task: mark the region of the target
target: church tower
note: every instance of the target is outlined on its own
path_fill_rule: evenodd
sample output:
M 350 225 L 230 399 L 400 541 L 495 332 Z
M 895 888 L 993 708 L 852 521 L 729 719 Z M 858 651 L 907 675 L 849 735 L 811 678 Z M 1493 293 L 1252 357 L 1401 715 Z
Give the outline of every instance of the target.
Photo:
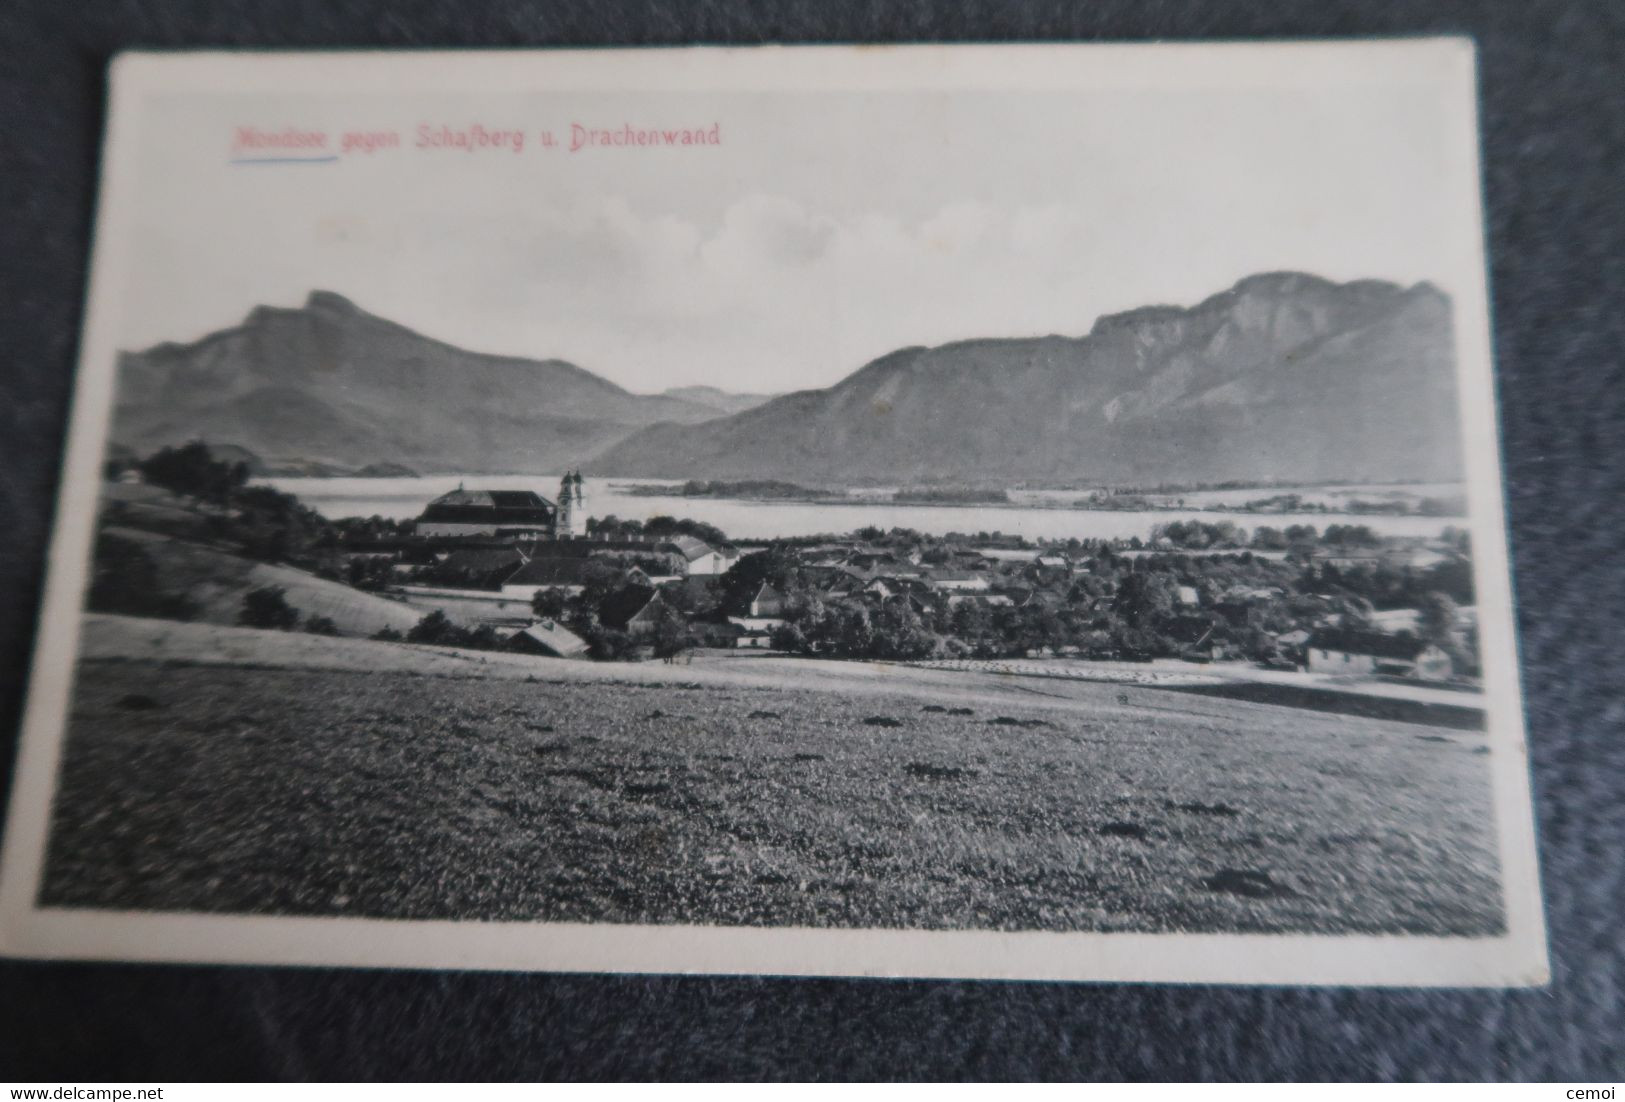
M 566 472 L 561 481 L 557 504 L 555 528 L 555 538 L 572 538 L 575 534 L 575 503 L 579 498 L 579 490 L 577 482 L 579 475 L 572 476 L 571 472 Z

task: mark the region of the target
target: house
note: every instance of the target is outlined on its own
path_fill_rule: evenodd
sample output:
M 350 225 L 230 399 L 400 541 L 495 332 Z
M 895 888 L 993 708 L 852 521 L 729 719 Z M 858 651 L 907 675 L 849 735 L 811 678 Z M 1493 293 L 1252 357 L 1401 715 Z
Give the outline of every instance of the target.
M 901 592 L 901 587 L 894 579 L 889 581 L 882 578 L 877 578 L 862 589 L 865 595 L 875 598 L 883 603 Z
M 476 576 L 486 575 L 505 569 L 512 571 L 527 561 L 527 557 L 517 544 L 487 547 L 458 547 L 445 554 L 443 558 L 437 556 L 441 574 L 448 577 L 457 574 Z
M 1051 589 L 1043 588 L 1034 588 L 1026 594 L 1025 599 L 1016 601 L 1018 607 L 1034 607 L 1056 612 L 1064 610 L 1068 605 L 1064 595 Z
M 784 614 L 786 600 L 783 594 L 764 581 L 749 602 L 747 616 L 752 619 L 780 617 Z
M 768 633 L 785 622 L 786 600 L 783 594 L 764 581 L 744 608 L 744 615 L 728 616 L 728 621 L 748 633 L 753 632 Z
M 589 647 L 585 641 L 553 620 L 540 620 L 518 631 L 508 638 L 506 645 L 508 650 L 559 658 L 575 658 L 587 654 Z
M 1377 610 L 1369 616 L 1372 628 L 1389 634 L 1418 633 L 1421 627 L 1422 614 L 1418 608 Z M 1459 606 L 1456 610 L 1454 628 L 1458 631 L 1476 626 L 1476 608 L 1472 606 Z
M 1409 547 L 1353 548 L 1338 547 L 1318 549 L 1311 554 L 1311 562 L 1317 565 L 1331 565 L 1343 570 L 1364 566 L 1374 568 L 1381 567 L 1405 571 L 1424 571 L 1455 559 L 1454 555 L 1423 546 Z
M 802 575 L 816 588 L 823 589 L 848 586 L 855 581 L 862 582 L 863 573 L 844 566 L 832 564 L 808 565 L 802 564 Z
M 1374 568 L 1382 565 L 1389 560 L 1389 554 L 1383 550 L 1374 548 L 1329 547 L 1315 550 L 1310 556 L 1311 563 L 1318 566 L 1332 566 L 1342 570 L 1364 566 Z
M 932 569 L 925 574 L 925 581 L 934 589 L 944 592 L 963 593 L 988 591 L 989 587 L 987 572 L 949 569 Z
M 615 554 L 665 560 L 671 572 L 685 576 L 709 576 L 724 573 L 737 557 L 735 549 L 719 550 L 693 537 L 680 536 L 669 539 L 660 538 L 614 539 L 591 537 L 564 538 L 537 544 L 530 553 L 537 558 L 570 558 L 585 559 L 595 555 Z
M 414 532 L 421 537 L 451 537 L 456 538 L 505 535 L 532 535 L 552 539 L 557 533 L 557 508 L 551 501 L 532 491 L 500 490 L 467 490 L 460 486 L 429 503 L 415 523 Z
M 677 536 L 664 543 L 681 556 L 686 566 L 686 574 L 690 576 L 713 576 L 725 573 L 737 556 L 737 552 L 730 556 L 726 551 L 717 549 L 692 536 Z
M 947 604 L 950 609 L 955 609 L 965 604 L 974 604 L 986 608 L 1013 608 L 1015 603 L 1007 594 L 955 594 L 947 597 Z
M 624 632 L 635 638 L 647 637 L 653 633 L 661 612 L 666 607 L 657 590 L 649 586 L 628 584 L 608 595 L 600 605 L 599 620 L 605 627 Z
M 880 551 L 858 550 L 847 556 L 846 565 L 866 574 L 877 572 L 891 572 L 908 565 L 905 559 L 889 551 Z
M 1384 674 L 1414 677 L 1423 680 L 1448 680 L 1453 674 L 1453 664 L 1448 654 L 1437 646 L 1407 634 L 1393 635 L 1375 631 L 1352 629 L 1331 629 L 1316 632 L 1305 643 L 1305 663 L 1310 671 L 1363 675 Z
M 525 600 L 533 600 L 537 592 L 546 589 L 559 589 L 571 597 L 582 592 L 589 560 L 582 558 L 533 558 L 504 580 L 501 586 L 502 596 Z
M 1179 585 L 1176 590 L 1176 600 L 1178 604 L 1186 606 L 1196 606 L 1200 604 L 1200 596 L 1198 591 L 1195 587 L 1187 585 Z
M 690 608 L 695 612 L 704 612 L 715 608 L 719 600 L 719 594 L 713 587 L 714 579 L 708 576 L 691 576 L 671 579 L 656 583 L 663 590 L 669 592 L 681 592 L 682 596 L 680 607 Z
M 771 633 L 765 630 L 757 629 L 746 629 L 741 631 L 735 639 L 734 645 L 738 649 L 769 649 L 771 645 Z

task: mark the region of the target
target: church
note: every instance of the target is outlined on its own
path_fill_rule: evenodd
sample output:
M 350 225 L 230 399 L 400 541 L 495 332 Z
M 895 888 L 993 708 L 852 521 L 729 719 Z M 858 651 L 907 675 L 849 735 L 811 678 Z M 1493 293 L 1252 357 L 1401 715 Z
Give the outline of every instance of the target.
M 415 533 L 423 537 L 440 538 L 513 536 L 550 539 L 569 538 L 575 535 L 582 498 L 582 476 L 577 470 L 563 475 L 557 503 L 529 490 L 469 490 L 461 486 L 431 501 L 416 520 Z

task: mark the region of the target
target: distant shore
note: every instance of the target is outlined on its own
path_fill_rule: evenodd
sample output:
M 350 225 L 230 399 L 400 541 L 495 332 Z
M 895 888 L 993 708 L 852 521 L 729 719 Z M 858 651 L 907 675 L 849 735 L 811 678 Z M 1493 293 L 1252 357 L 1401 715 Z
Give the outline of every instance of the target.
M 1072 500 L 1012 499 L 1010 490 L 907 488 L 888 493 L 809 488 L 778 482 L 686 483 L 681 486 L 619 481 L 623 494 L 634 497 L 684 498 L 782 504 L 844 505 L 876 507 L 925 506 L 956 508 L 1042 510 L 1085 512 L 1120 512 L 1217 513 L 1250 516 L 1321 514 L 1329 516 L 1413 516 L 1465 520 L 1465 511 L 1459 507 L 1419 508 L 1431 500 L 1377 502 L 1354 498 L 1342 506 L 1300 499 L 1297 495 L 1275 494 L 1265 504 L 1185 503 L 1156 500 L 1170 493 L 1207 493 L 1213 490 L 1113 493 L 1098 491 L 1092 496 Z M 1226 487 L 1267 492 L 1279 487 Z

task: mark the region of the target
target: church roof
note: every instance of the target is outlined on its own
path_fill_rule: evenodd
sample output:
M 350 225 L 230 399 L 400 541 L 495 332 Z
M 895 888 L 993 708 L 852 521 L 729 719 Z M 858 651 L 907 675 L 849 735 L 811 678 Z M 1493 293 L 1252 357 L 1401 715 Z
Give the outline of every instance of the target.
M 460 487 L 431 501 L 419 519 L 423 521 L 445 523 L 467 523 L 552 524 L 556 512 L 554 503 L 534 492 L 523 490 L 470 490 Z
M 469 490 L 459 487 L 431 501 L 430 505 L 469 506 L 503 509 L 551 507 L 552 503 L 533 491 L 517 490 Z

